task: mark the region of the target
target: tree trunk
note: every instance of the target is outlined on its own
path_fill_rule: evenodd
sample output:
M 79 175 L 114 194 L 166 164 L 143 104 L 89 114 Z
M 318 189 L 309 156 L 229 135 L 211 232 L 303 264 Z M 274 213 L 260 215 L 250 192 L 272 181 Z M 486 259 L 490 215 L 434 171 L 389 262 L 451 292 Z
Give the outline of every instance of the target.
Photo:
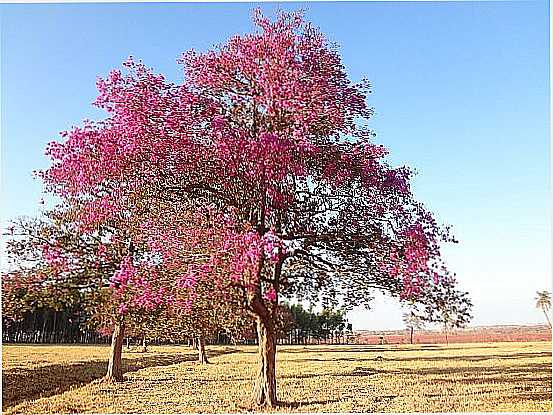
M 45 311 L 44 310 L 42 314 L 43 316 L 43 324 L 41 336 L 41 342 L 44 343 L 46 342 L 46 334 L 47 316 L 47 312 Z
M 142 347 L 141 352 L 147 352 L 147 341 L 146 336 L 144 336 L 142 342 Z
M 265 320 L 258 316 L 257 319 L 257 329 L 259 345 L 259 367 L 256 380 L 255 380 L 253 400 L 257 405 L 267 407 L 275 407 L 277 403 L 276 388 L 276 373 L 275 369 L 276 357 L 275 332 L 271 321 L 267 319 Z
M 413 335 L 414 329 L 412 326 L 410 329 L 410 344 L 413 344 Z
M 547 312 L 545 309 L 543 311 L 546 318 L 548 324 L 551 329 L 552 327 L 552 325 Z
M 123 380 L 122 360 L 122 349 L 124 337 L 124 323 L 119 323 L 121 324 L 116 324 L 112 336 L 112 338 L 110 354 L 107 372 L 105 378 L 110 381 L 114 382 L 118 382 Z
M 51 338 L 50 342 L 52 343 L 56 343 L 56 329 L 57 315 L 57 311 L 54 311 L 53 314 L 54 314 L 53 321 L 53 329 Z
M 202 335 L 197 338 L 198 350 L 198 360 L 200 364 L 208 364 L 209 362 L 207 356 L 207 354 L 205 348 L 205 339 Z

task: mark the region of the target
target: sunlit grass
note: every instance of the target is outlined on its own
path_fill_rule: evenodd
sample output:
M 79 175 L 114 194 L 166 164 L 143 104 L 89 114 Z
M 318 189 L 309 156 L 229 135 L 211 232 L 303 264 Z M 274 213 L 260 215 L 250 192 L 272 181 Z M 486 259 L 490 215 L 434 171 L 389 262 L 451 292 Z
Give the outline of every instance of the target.
M 527 412 L 551 410 L 551 342 L 530 343 L 497 343 L 456 345 L 346 346 L 279 346 L 277 361 L 278 395 L 281 405 L 276 411 L 329 412 L 474 412 L 497 411 Z M 3 393 L 5 413 L 72 413 L 77 412 L 166 413 L 205 412 L 239 412 L 251 410 L 249 399 L 255 369 L 256 347 L 208 346 L 212 364 L 205 366 L 197 365 L 195 351 L 187 347 L 150 347 L 148 353 L 124 352 L 126 371 L 125 382 L 115 385 L 94 381 L 105 373 L 108 346 L 8 346 L 3 347 Z

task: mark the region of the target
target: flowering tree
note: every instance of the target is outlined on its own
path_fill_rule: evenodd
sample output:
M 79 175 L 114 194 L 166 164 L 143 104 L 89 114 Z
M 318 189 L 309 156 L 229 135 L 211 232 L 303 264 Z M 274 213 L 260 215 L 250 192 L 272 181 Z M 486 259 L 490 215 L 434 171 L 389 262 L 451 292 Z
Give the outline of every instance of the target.
M 102 332 L 113 329 L 114 321 L 120 320 L 120 311 L 124 305 L 111 295 L 110 278 L 119 267 L 122 247 L 114 238 L 108 241 L 105 235 L 100 233 L 84 235 L 77 231 L 75 224 L 68 219 L 67 211 L 55 210 L 47 213 L 43 218 L 21 218 L 8 227 L 7 256 L 10 268 L 2 277 L 3 316 L 12 319 L 22 318 L 25 314 L 39 308 L 47 307 L 56 310 L 68 308 L 77 308 L 88 314 L 88 324 Z M 107 376 L 112 378 L 114 362 L 112 351 Z
M 373 135 L 365 125 L 372 112 L 365 101 L 369 83 L 352 84 L 348 79 L 337 50 L 298 13 L 282 13 L 274 23 L 256 11 L 254 19 L 258 32 L 234 37 L 215 50 L 204 53 L 188 52 L 182 58 L 186 80 L 176 86 L 132 59 L 124 64 L 128 72 L 114 71 L 98 82 L 99 96 L 95 104 L 109 113 L 107 119 L 62 133 L 66 141 L 50 143 L 48 151 L 54 165 L 42 174 L 50 189 L 63 197 L 77 199 L 81 208 L 78 217 L 85 231 L 96 223 L 142 218 L 128 237 L 141 243 L 168 270 L 174 270 L 175 282 L 183 291 L 178 308 L 184 310 L 218 291 L 221 296 L 237 292 L 243 306 L 256 318 L 259 343 L 259 366 L 254 389 L 255 403 L 273 407 L 276 403 L 275 356 L 275 323 L 279 298 L 295 296 L 310 299 L 322 299 L 324 304 L 367 304 L 375 288 L 408 300 L 439 284 L 444 269 L 439 260 L 439 242 L 452 240 L 445 229 L 438 226 L 430 213 L 412 195 L 409 183 L 411 172 L 407 167 L 393 168 L 385 162 L 386 148 L 373 142 Z M 200 287 L 207 282 L 218 289 L 202 293 Z
M 133 247 L 133 261 L 129 255 L 129 248 L 112 230 L 106 233 L 106 227 L 97 227 L 95 233 L 81 232 L 71 218 L 72 209 L 67 206 L 49 212 L 42 218 L 21 218 L 13 222 L 8 231 L 7 256 L 11 267 L 2 277 L 3 318 L 17 320 L 36 309 L 45 307 L 57 310 L 77 308 L 86 314 L 88 325 L 102 333 L 112 335 L 112 345 L 106 378 L 115 381 L 122 380 L 123 372 L 121 362 L 122 346 L 125 335 L 154 336 L 166 340 L 198 336 L 200 346 L 199 359 L 201 363 L 207 363 L 203 337 L 219 330 L 238 330 L 242 317 L 228 311 L 233 308 L 230 293 L 216 302 L 216 306 L 203 304 L 198 301 L 188 307 L 181 307 L 180 291 L 188 301 L 186 290 L 181 290 L 175 284 L 174 268 L 167 272 L 154 261 L 147 262 L 137 245 Z M 196 293 L 202 292 L 205 298 L 216 299 L 213 295 L 207 295 L 208 286 L 198 285 Z M 179 312 L 184 308 L 187 312 L 183 319 Z
M 98 291 L 109 287 L 109 276 L 118 268 L 117 247 L 112 243 L 102 243 L 100 235 L 80 235 L 63 217 L 60 211 L 51 211 L 41 218 L 19 218 L 8 225 L 6 253 L 9 268 L 3 275 L 3 317 L 17 318 L 37 307 L 48 307 L 54 309 L 60 309 L 78 305 L 84 308 L 91 303 L 90 299 L 97 295 Z
M 119 280 L 124 278 L 125 267 L 128 248 L 114 232 L 81 233 L 70 217 L 71 209 L 65 206 L 65 210 L 58 209 L 49 212 L 42 218 L 21 218 L 13 222 L 8 228 L 7 257 L 10 268 L 2 275 L 3 318 L 16 320 L 37 309 L 48 308 L 55 310 L 70 309 L 80 309 L 87 317 L 87 325 L 104 334 L 113 334 L 112 346 L 106 378 L 113 380 L 122 380 L 121 349 L 124 332 L 124 321 L 135 332 L 147 323 L 145 316 L 160 312 L 161 301 L 143 301 L 151 297 L 151 288 L 138 280 L 132 285 L 134 292 L 123 290 Z M 139 297 L 142 301 L 138 302 L 132 300 Z M 152 270 L 145 267 L 143 272 Z

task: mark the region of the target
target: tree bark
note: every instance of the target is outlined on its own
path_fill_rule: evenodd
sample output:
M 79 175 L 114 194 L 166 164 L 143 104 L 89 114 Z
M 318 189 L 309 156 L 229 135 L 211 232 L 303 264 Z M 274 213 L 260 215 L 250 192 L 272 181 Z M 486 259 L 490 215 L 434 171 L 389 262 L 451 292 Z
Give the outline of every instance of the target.
M 46 331 L 47 319 L 47 315 L 48 315 L 46 311 L 43 311 L 43 326 L 42 331 L 41 342 L 44 343 L 46 342 Z
M 198 360 L 200 364 L 207 364 L 209 363 L 205 347 L 205 339 L 202 335 L 197 338 L 198 350 Z
M 259 345 L 259 366 L 257 376 L 254 387 L 253 400 L 257 405 L 265 407 L 275 407 L 277 403 L 276 388 L 276 355 L 275 332 L 271 320 L 257 316 L 257 329 Z
M 410 344 L 413 344 L 413 335 L 414 329 L 412 326 L 410 329 Z
M 108 381 L 117 382 L 123 381 L 122 358 L 122 349 L 124 337 L 124 333 L 125 329 L 123 323 L 119 323 L 115 325 L 112 337 L 111 347 L 107 373 L 105 377 Z
M 57 315 L 57 311 L 54 310 L 53 315 L 53 327 L 52 334 L 50 340 L 51 343 L 56 343 L 56 329 Z

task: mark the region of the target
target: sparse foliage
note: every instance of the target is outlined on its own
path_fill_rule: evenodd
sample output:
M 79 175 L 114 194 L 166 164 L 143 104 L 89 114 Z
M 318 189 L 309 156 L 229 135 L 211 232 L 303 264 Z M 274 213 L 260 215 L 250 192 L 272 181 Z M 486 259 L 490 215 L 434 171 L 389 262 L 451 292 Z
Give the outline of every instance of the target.
M 543 290 L 545 291 L 538 291 L 537 293 L 537 297 L 535 298 L 536 302 L 536 308 L 541 309 L 543 312 L 546 318 L 548 324 L 550 328 L 552 327 L 550 319 L 548 314 L 551 307 L 551 294 L 549 291 Z

